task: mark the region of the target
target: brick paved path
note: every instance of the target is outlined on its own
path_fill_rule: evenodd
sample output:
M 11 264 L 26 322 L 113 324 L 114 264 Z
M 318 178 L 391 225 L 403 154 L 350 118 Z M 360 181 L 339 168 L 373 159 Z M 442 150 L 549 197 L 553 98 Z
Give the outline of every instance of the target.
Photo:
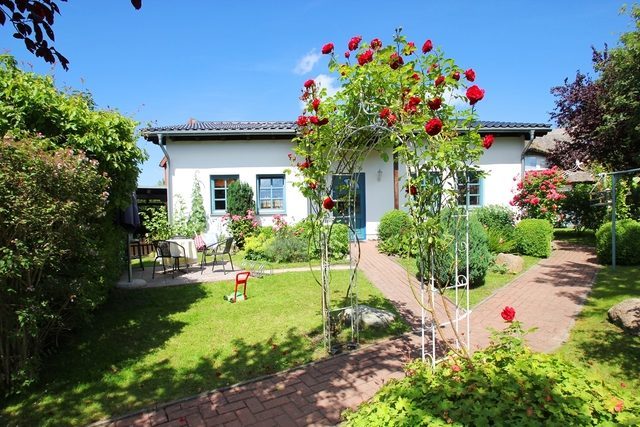
M 403 376 L 402 365 L 411 358 L 417 357 L 419 349 L 419 337 L 413 333 L 402 337 L 384 341 L 359 350 L 228 389 L 215 391 L 168 405 L 159 405 L 155 408 L 116 421 L 99 423 L 112 426 L 174 426 L 253 425 L 276 426 L 299 425 L 332 425 L 339 422 L 341 412 L 347 408 L 354 408 L 372 396 L 386 380 Z M 488 343 L 487 326 L 501 328 L 504 324 L 498 314 L 506 304 L 516 309 L 518 319 L 524 322 L 526 327 L 538 326 L 539 330 L 529 340 L 531 347 L 541 351 L 550 351 L 556 348 L 566 337 L 587 296 L 598 268 L 591 250 L 561 243 L 551 256 L 523 274 L 508 286 L 501 289 L 474 309 L 472 316 L 473 348 L 480 348 Z M 420 314 L 406 277 L 393 261 L 377 253 L 374 242 L 364 242 L 362 246 L 361 270 L 408 318 L 414 326 Z

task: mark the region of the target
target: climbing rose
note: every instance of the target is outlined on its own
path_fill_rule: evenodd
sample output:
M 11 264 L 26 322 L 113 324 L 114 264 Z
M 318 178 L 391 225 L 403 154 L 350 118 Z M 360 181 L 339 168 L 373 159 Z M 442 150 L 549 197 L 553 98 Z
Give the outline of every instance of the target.
M 406 46 L 404 47 L 403 52 L 406 55 L 411 55 L 416 49 L 415 43 L 413 42 L 408 42 Z
M 418 81 L 420 80 L 420 75 L 417 73 L 413 73 L 411 77 L 415 80 Z
M 456 71 L 452 74 L 452 78 L 457 81 L 460 79 L 460 72 Z
M 297 121 L 297 125 L 302 127 L 303 126 L 307 125 L 308 121 L 307 117 L 303 115 L 302 115 L 298 117 Z
M 313 190 L 315 190 L 317 187 L 317 183 L 312 181 L 308 183 L 308 188 L 309 188 Z
M 356 37 L 352 37 L 348 43 L 348 49 L 351 50 L 355 50 L 358 48 L 360 41 L 361 43 L 362 37 L 360 36 L 354 36 Z
M 437 135 L 442 129 L 442 122 L 439 118 L 435 117 L 428 121 L 425 125 L 425 130 L 428 135 L 433 136 Z
M 507 322 L 512 322 L 515 318 L 515 310 L 514 308 L 509 306 L 505 306 L 505 307 L 501 313 L 501 317 Z
M 426 40 L 422 47 L 422 52 L 426 54 L 427 53 L 432 50 L 433 46 L 432 42 L 429 38 L 428 40 Z
M 489 134 L 489 135 L 484 136 L 483 141 L 482 139 L 482 144 L 485 149 L 489 149 L 492 145 L 494 141 L 494 136 Z
M 391 110 L 387 107 L 385 107 L 380 111 L 379 116 L 382 119 L 386 119 L 384 118 L 388 117 L 391 112 Z
M 412 96 L 404 107 L 404 110 L 408 113 L 416 113 L 417 111 L 417 106 L 422 102 L 421 98 L 416 96 Z
M 434 111 L 439 109 L 440 108 L 442 103 L 442 99 L 438 97 L 428 101 L 428 105 L 430 109 Z
M 346 57 L 344 58 L 349 58 L 350 56 L 350 51 L 345 51 L 344 56 Z
M 484 90 L 480 89 L 477 85 L 473 85 L 467 89 L 466 95 L 469 100 L 470 105 L 474 105 L 475 104 L 479 101 L 483 99 L 484 95 Z
M 469 82 L 473 82 L 475 80 L 476 76 L 476 74 L 474 70 L 473 69 L 469 69 L 464 72 L 466 78 Z
M 319 124 L 319 120 L 317 116 L 313 116 L 309 117 L 309 122 L 315 125 L 317 125 Z
M 316 85 L 315 84 L 314 80 L 310 79 L 306 81 L 305 80 L 304 86 L 307 90 L 308 89 L 312 87 Z
M 372 61 L 373 59 L 373 51 L 370 49 L 357 56 L 359 65 L 362 66 Z
M 326 43 L 322 48 L 322 54 L 329 54 L 333 52 L 334 48 L 334 44 L 332 43 Z
M 417 195 L 417 187 L 414 185 L 410 185 L 405 191 L 411 195 L 413 196 Z
M 330 210 L 334 208 L 335 204 L 334 200 L 331 197 L 327 196 L 323 201 L 323 207 L 328 210 Z
M 461 367 L 459 365 L 455 364 L 451 366 L 451 368 L 453 372 L 459 372 L 461 371 Z
M 440 76 L 436 78 L 435 82 L 435 86 L 439 86 L 443 84 L 445 81 L 445 77 L 441 75 Z
M 375 38 L 371 41 L 370 46 L 371 48 L 375 50 L 376 50 L 382 47 L 382 42 L 377 38 Z
M 397 120 L 397 116 L 394 114 L 389 114 L 389 116 L 387 118 L 387 126 L 391 127 L 395 124 Z
M 317 124 L 320 126 L 328 124 L 329 120 L 328 118 L 324 118 L 320 120 L 319 120 Z
M 393 53 L 390 57 L 390 67 L 395 70 L 399 68 L 400 66 L 404 64 L 404 62 L 403 58 L 396 53 Z
M 315 98 L 312 103 L 312 106 L 315 111 L 317 111 L 319 107 L 321 102 L 320 99 L 316 98 Z
M 302 170 L 307 169 L 310 165 L 309 161 L 305 161 L 297 164 L 298 168 Z

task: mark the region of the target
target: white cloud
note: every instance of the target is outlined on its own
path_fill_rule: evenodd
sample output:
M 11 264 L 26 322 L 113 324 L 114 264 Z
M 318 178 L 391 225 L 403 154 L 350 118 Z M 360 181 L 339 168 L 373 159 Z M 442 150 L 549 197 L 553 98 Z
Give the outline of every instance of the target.
M 443 94 L 443 98 L 444 102 L 448 105 L 452 105 L 457 108 L 464 108 L 467 104 L 465 92 L 464 88 L 458 88 L 454 90 L 447 88 Z
M 311 71 L 322 55 L 312 50 L 300 59 L 296 65 L 293 71 L 295 74 L 302 75 L 307 73 Z

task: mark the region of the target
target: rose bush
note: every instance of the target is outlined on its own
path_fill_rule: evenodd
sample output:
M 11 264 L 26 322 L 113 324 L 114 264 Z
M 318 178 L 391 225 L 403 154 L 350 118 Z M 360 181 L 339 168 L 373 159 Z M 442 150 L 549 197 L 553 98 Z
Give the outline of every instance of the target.
M 544 170 L 534 170 L 526 172 L 523 180 L 517 183 L 517 191 L 510 204 L 517 207 L 522 218 L 526 218 L 545 219 L 555 224 L 560 218 L 560 209 L 561 201 L 567 197 L 558 191 L 563 186 L 566 184 L 566 180 L 561 170 L 555 167 Z

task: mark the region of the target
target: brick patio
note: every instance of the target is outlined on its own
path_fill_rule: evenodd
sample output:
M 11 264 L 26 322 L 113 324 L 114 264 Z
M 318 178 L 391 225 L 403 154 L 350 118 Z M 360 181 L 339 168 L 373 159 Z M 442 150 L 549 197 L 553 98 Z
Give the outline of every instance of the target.
M 241 426 L 336 425 L 343 410 L 356 407 L 368 399 L 389 379 L 402 377 L 402 364 L 419 354 L 419 336 L 412 332 L 402 337 L 388 340 L 351 352 L 230 388 L 218 390 L 170 404 L 160 404 L 153 408 L 122 418 L 96 424 L 114 426 Z M 483 348 L 488 342 L 487 327 L 501 328 L 504 324 L 499 314 L 505 305 L 513 306 L 526 327 L 539 327 L 536 333 L 529 335 L 529 344 L 538 351 L 553 351 L 565 340 L 587 296 L 598 268 L 593 250 L 557 242 L 557 248 L 549 259 L 544 260 L 477 306 L 472 313 L 472 348 Z M 362 255 L 361 270 L 398 308 L 412 325 L 419 325 L 420 311 L 408 281 L 406 272 L 388 257 L 378 254 L 374 242 L 365 242 L 361 245 Z

